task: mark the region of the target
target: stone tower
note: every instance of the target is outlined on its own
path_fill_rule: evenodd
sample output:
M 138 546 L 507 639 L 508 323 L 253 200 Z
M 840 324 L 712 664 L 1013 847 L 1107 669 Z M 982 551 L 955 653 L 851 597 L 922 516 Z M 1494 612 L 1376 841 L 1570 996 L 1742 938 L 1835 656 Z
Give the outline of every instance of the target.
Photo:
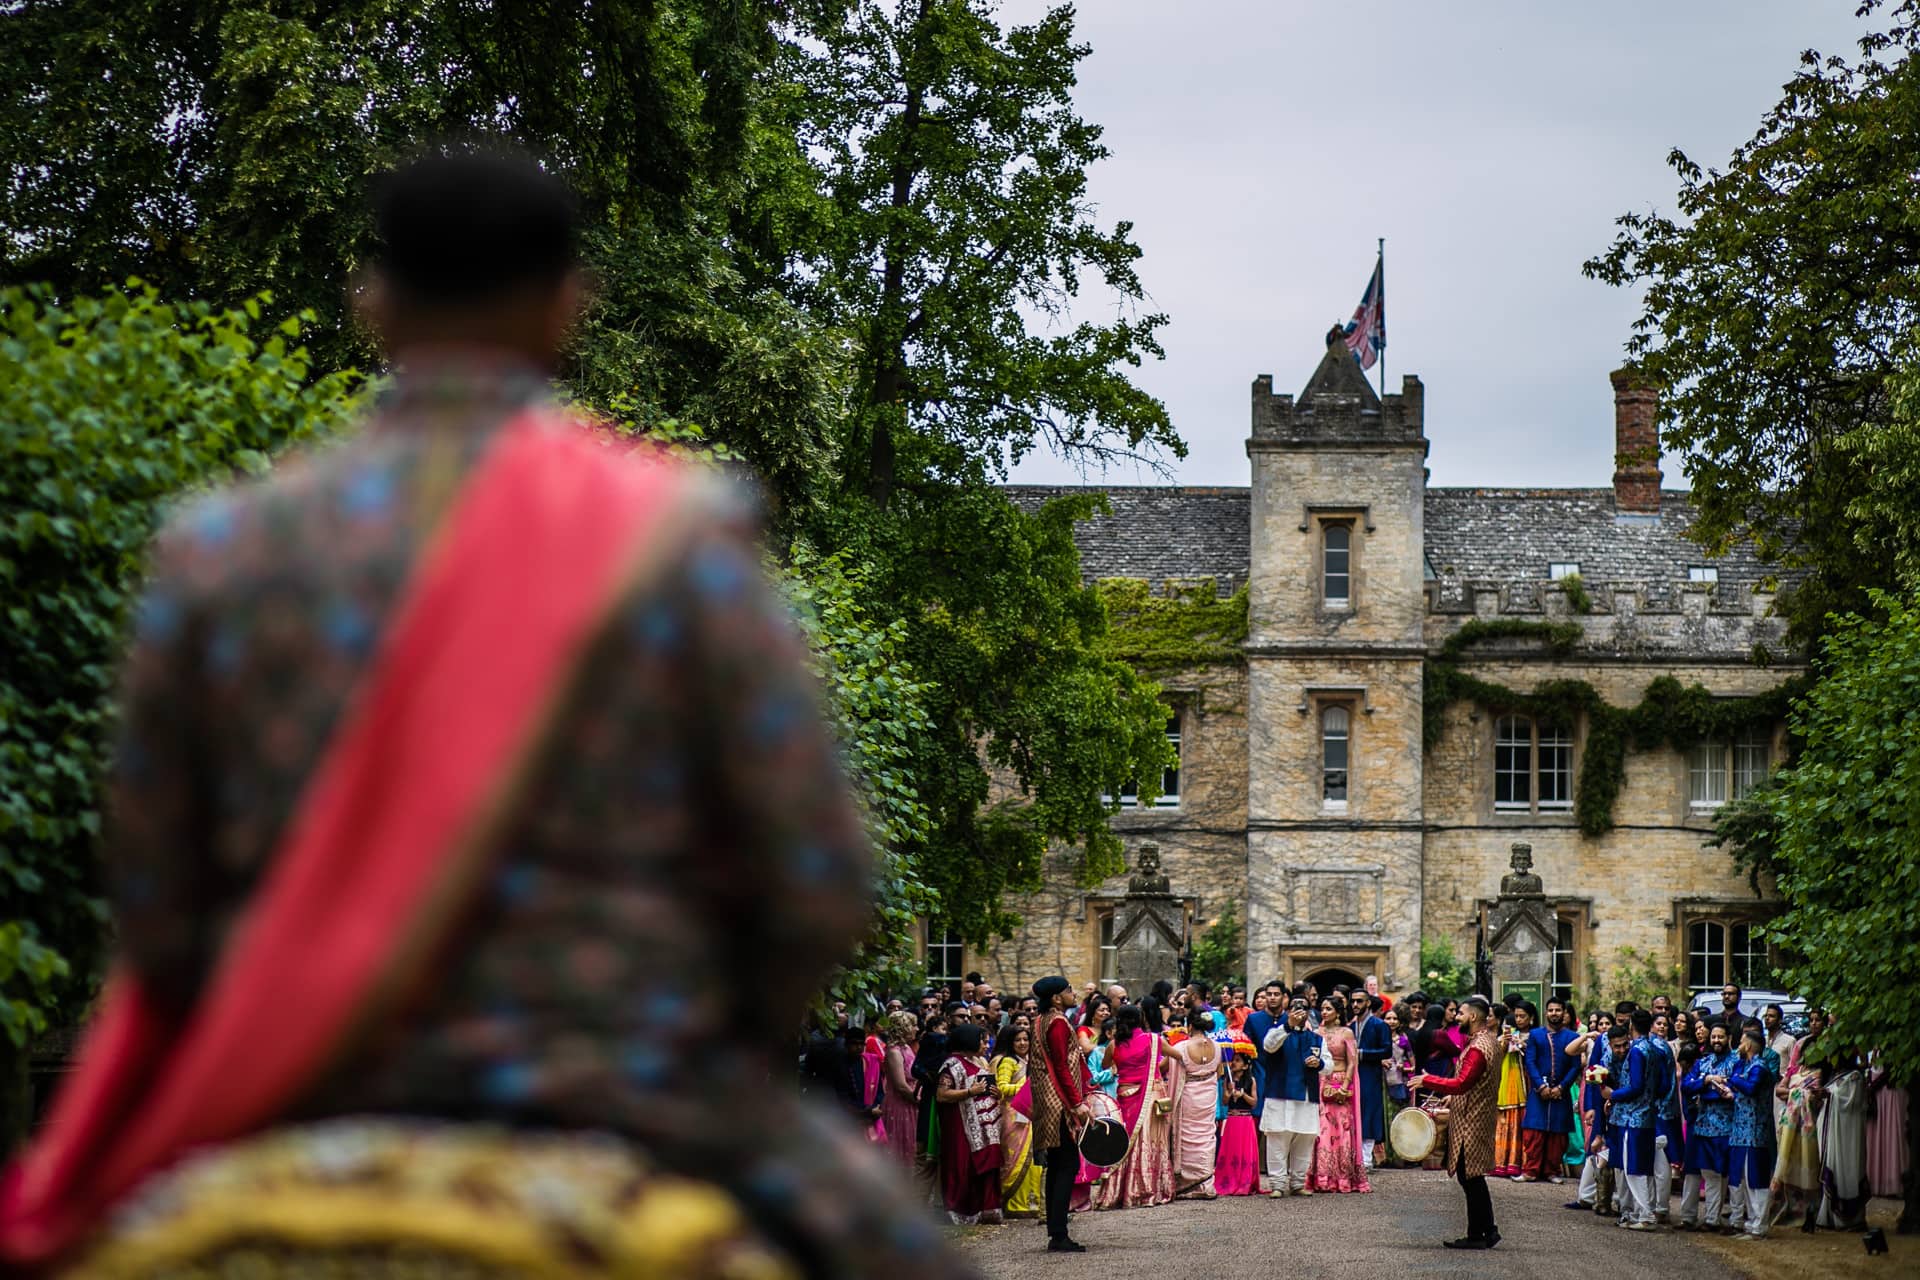
M 1421 382 L 1411 375 L 1382 403 L 1335 330 L 1318 367 L 1299 397 L 1273 394 L 1271 376 L 1257 377 L 1252 388 L 1249 681 L 1248 980 L 1321 978 L 1320 986 L 1377 971 L 1385 988 L 1416 985 L 1422 906 L 1423 523 L 1426 449 Z

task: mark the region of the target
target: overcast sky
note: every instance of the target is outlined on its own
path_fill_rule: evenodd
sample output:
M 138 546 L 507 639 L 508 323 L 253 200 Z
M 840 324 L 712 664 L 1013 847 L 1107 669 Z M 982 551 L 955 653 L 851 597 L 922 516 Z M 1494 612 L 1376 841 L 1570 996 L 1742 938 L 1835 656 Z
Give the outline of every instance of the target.
M 1614 0 L 1604 3 L 1307 3 L 1302 0 L 1081 0 L 1076 30 L 1093 51 L 1081 64 L 1076 100 L 1084 117 L 1103 126 L 1112 156 L 1090 173 L 1101 221 L 1133 220 L 1152 309 L 1168 313 L 1165 360 L 1140 369 L 1137 382 L 1163 400 L 1190 450 L 1172 477 L 1186 485 L 1246 485 L 1250 380 L 1267 371 L 1280 391 L 1298 393 L 1318 360 L 1327 326 L 1351 315 L 1373 266 L 1376 237 L 1385 236 L 1389 392 L 1410 372 L 1423 378 L 1433 485 L 1609 486 L 1613 463 L 1610 370 L 1621 364 L 1636 299 L 1582 277 L 1579 264 L 1611 243 L 1613 218 L 1628 210 L 1672 209 L 1677 183 L 1664 158 L 1676 146 L 1704 165 L 1717 165 L 1752 134 L 1806 48 L 1855 55 L 1855 0 Z M 1084 477 L 1054 458 L 1031 458 L 1014 470 L 1015 481 L 1078 484 Z M 1010 0 L 1004 18 L 1029 21 L 1048 5 Z M 1103 477 L 1115 485 L 1159 482 L 1132 467 Z M 1667 486 L 1685 487 L 1676 459 L 1665 463 Z M 1093 319 L 1112 302 L 1089 298 L 1082 314 Z

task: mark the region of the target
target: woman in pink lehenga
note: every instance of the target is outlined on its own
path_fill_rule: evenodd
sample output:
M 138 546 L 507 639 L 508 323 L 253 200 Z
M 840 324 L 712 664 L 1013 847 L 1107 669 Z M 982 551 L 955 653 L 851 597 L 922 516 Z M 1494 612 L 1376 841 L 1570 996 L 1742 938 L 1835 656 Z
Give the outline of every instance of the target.
M 1170 1157 L 1168 1116 L 1162 1105 L 1167 1097 L 1161 1076 L 1168 1047 L 1161 1036 L 1146 1032 L 1140 1008 L 1124 1004 L 1115 1016 L 1116 1031 L 1109 1054 L 1117 1074 L 1117 1094 L 1122 1120 L 1132 1140 L 1124 1160 L 1091 1189 L 1091 1207 L 1097 1209 L 1144 1207 L 1168 1203 L 1173 1197 L 1173 1171 Z
M 1222 1048 L 1211 1039 L 1213 1014 L 1203 1010 L 1193 1015 L 1193 1034 L 1173 1047 L 1168 1055 L 1172 1100 L 1171 1130 L 1175 1193 L 1178 1198 L 1210 1199 L 1216 1197 L 1215 1169 L 1218 1140 L 1217 1112 L 1220 1095 Z
M 883 1069 L 885 1082 L 880 1123 L 884 1130 L 882 1144 L 908 1171 L 918 1168 L 917 1131 L 919 1103 L 917 1083 L 912 1073 L 915 1060 L 914 1044 L 918 1034 L 918 1023 L 913 1014 L 902 1011 L 891 1014 L 886 1021 Z
M 1325 1048 L 1321 1060 L 1327 1064 L 1320 1076 L 1320 1129 L 1308 1189 L 1318 1192 L 1370 1192 L 1362 1158 L 1360 1106 L 1357 1073 L 1357 1046 L 1352 1032 L 1345 1027 L 1347 1002 L 1336 993 L 1321 1000 L 1319 1032 Z
M 1215 1190 L 1219 1196 L 1241 1196 L 1257 1194 L 1260 1171 L 1260 1144 L 1254 1113 L 1257 1091 L 1250 1054 L 1236 1051 L 1229 1054 L 1225 1087 L 1227 1113 L 1222 1125 L 1216 1164 Z M 1243 1039 L 1236 1048 L 1250 1045 Z

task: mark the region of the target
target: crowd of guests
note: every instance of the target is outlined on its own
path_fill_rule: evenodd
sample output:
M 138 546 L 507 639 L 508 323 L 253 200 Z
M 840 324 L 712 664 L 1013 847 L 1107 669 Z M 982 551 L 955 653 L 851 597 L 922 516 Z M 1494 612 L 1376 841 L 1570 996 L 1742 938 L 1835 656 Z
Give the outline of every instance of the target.
M 1719 1011 L 1682 1009 L 1666 996 L 1591 1012 L 1584 1022 L 1570 1000 L 1497 1002 L 1499 1075 L 1491 1175 L 1520 1181 L 1579 1182 L 1568 1208 L 1608 1214 L 1630 1230 L 1711 1230 L 1758 1236 L 1789 1213 L 1807 1226 L 1857 1227 L 1870 1194 L 1898 1195 L 1906 1158 L 1906 1097 L 1854 1050 L 1813 1051 L 1832 1031 L 1817 1009 L 1804 1036 L 1787 1033 L 1777 1004 L 1753 1018 L 1741 1013 L 1739 988 L 1725 988 Z M 1125 1158 L 1111 1167 L 1080 1163 L 1070 1195 L 1078 1212 L 1157 1205 L 1179 1198 L 1369 1193 L 1377 1169 L 1415 1164 L 1391 1146 L 1392 1118 L 1405 1106 L 1426 1110 L 1440 1138 L 1416 1163 L 1439 1170 L 1445 1161 L 1448 1097 L 1409 1086 L 1452 1076 L 1465 1044 L 1458 1003 L 1416 991 L 1394 1002 L 1369 978 L 1362 990 L 1273 983 L 1253 989 L 1160 983 L 1136 1002 L 1123 986 L 1088 984 L 1065 1015 L 1090 1078 L 1089 1114 L 1117 1119 L 1129 1137 Z M 956 1222 L 988 1222 L 1043 1213 L 1042 1179 L 1033 1134 L 1034 1027 L 1042 1011 L 1033 993 L 1010 999 L 976 975 L 890 1003 L 875 1025 L 853 1026 L 840 1009 L 838 1037 L 816 1036 L 802 1063 L 807 1087 L 835 1095 L 886 1151 L 927 1178 L 931 1195 Z
M 1796 1220 L 1804 1231 L 1864 1228 L 1870 1195 L 1899 1196 L 1907 1164 L 1906 1097 L 1868 1053 L 1838 1035 L 1822 1009 L 1810 1009 L 1804 1035 L 1787 1032 L 1781 1006 L 1768 1004 L 1757 1018 L 1741 1012 L 1739 987 L 1723 988 L 1718 1009 L 1681 1009 L 1657 996 L 1645 1010 L 1627 1002 L 1594 1016 L 1592 1024 L 1565 1047 L 1580 1065 L 1579 1126 L 1589 1145 L 1578 1194 L 1566 1207 L 1609 1215 L 1631 1230 L 1709 1231 L 1762 1239 L 1776 1223 Z M 1677 1215 L 1672 1205 L 1676 1181 L 1681 1195 Z

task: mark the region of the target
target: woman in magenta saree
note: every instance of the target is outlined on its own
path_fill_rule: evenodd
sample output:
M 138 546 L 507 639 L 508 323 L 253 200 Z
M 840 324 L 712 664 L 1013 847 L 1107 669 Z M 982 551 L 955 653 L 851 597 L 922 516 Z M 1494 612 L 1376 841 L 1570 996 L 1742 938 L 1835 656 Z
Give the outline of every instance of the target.
M 1345 1025 L 1346 1001 L 1336 994 L 1322 1000 L 1320 1028 L 1327 1065 L 1320 1077 L 1320 1132 L 1314 1155 L 1314 1166 L 1308 1184 L 1311 1191 L 1346 1193 L 1370 1191 L 1362 1156 L 1360 1103 L 1357 1074 L 1358 1050 L 1353 1034 Z
M 1173 1199 L 1174 1187 L 1169 1134 L 1170 1099 L 1164 1078 L 1167 1048 L 1164 1038 L 1146 1031 L 1140 1008 L 1128 1004 L 1117 1011 L 1111 1056 L 1117 1078 L 1117 1094 L 1122 1120 L 1131 1138 L 1126 1158 L 1093 1188 L 1091 1203 L 1094 1209 L 1134 1208 L 1165 1204 Z

